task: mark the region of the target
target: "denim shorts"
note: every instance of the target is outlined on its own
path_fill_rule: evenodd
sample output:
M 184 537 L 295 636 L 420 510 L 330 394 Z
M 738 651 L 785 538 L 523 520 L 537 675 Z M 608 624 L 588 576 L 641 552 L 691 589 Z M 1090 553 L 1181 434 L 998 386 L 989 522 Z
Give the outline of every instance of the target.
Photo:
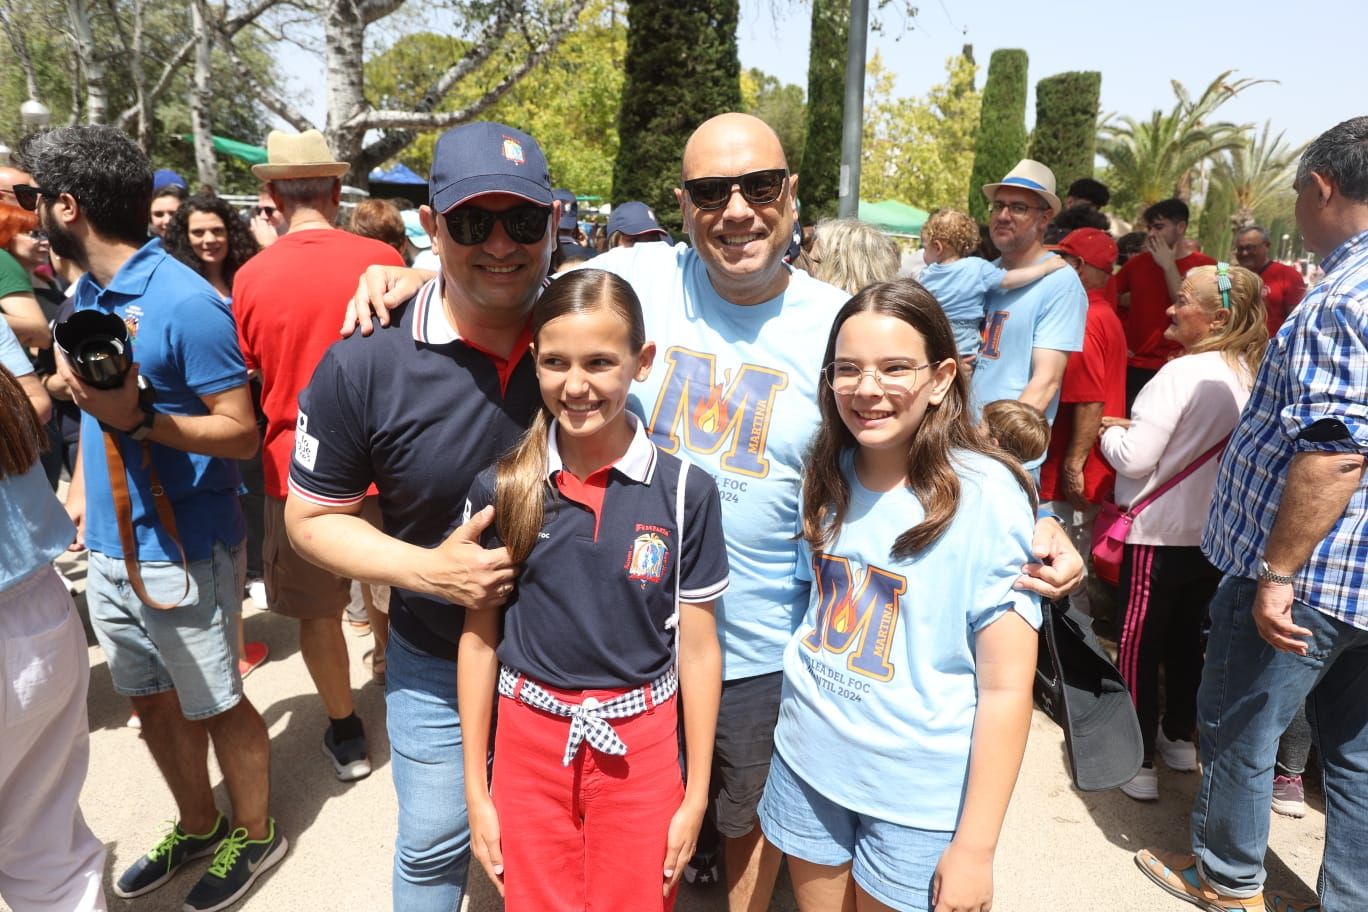
M 758 810 L 764 836 L 784 853 L 818 865 L 837 867 L 850 863 L 854 880 L 863 890 L 882 903 L 899 910 L 931 910 L 932 879 L 941 856 L 954 835 L 952 831 L 932 831 L 903 826 L 849 810 L 825 798 L 798 777 L 776 751 Z
M 242 698 L 242 683 L 237 663 L 235 626 L 240 615 L 245 573 L 245 554 L 241 545 L 228 547 L 216 542 L 211 558 L 189 563 L 190 579 L 187 593 L 185 573 L 178 562 L 141 561 L 140 574 L 148 595 L 159 602 L 175 602 L 176 607 L 165 611 L 144 605 L 131 588 L 123 559 L 91 551 L 85 592 L 93 628 L 104 652 L 116 692 L 128 696 L 144 696 L 175 690 L 184 717 L 200 721 L 231 709 Z

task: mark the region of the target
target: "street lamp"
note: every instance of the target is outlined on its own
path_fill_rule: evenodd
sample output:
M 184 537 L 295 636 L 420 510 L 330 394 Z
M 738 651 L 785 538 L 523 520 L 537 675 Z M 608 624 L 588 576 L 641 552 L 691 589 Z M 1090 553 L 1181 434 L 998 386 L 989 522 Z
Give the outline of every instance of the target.
M 30 132 L 47 127 L 51 120 L 51 111 L 46 105 L 36 99 L 31 98 L 20 104 L 20 115 L 26 132 Z
M 1290 240 L 1291 238 L 1290 234 L 1284 233 L 1282 236 L 1282 242 L 1283 252 L 1281 259 L 1285 261 L 1290 258 L 1291 248 Z

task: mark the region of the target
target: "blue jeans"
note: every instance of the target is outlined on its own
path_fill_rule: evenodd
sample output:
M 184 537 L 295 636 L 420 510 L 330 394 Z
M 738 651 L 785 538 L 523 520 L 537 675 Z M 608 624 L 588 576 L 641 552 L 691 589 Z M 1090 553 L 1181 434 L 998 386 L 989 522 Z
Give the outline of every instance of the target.
M 456 662 L 423 654 L 392 632 L 386 654 L 387 727 L 391 749 L 391 772 L 398 802 L 398 827 L 392 879 L 393 908 L 405 912 L 455 912 L 460 908 L 467 881 L 470 857 L 470 836 L 464 792 L 462 733 L 457 707 Z
M 1326 836 L 1318 892 L 1324 912 L 1360 912 L 1368 908 L 1368 880 L 1361 869 L 1368 856 L 1368 646 L 1368 631 L 1349 626 L 1298 601 L 1293 604 L 1293 622 L 1312 631 L 1307 657 L 1277 651 L 1259 636 L 1251 611 L 1256 589 L 1253 579 L 1224 577 L 1210 606 L 1211 626 L 1202 681 L 1198 695 L 1198 723 L 1204 774 L 1191 817 L 1192 845 L 1201 873 L 1219 892 L 1234 896 L 1253 896 L 1261 891 L 1265 876 L 1263 862 L 1268 840 L 1273 771 L 1280 736 L 1306 700 L 1309 721 L 1323 760 L 1326 807 Z

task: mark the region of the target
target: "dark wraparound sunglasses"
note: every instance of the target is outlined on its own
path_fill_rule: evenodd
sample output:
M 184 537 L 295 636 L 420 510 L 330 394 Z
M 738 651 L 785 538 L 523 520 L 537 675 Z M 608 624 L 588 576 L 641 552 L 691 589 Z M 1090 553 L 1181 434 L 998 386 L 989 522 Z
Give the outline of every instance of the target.
M 37 186 L 24 184 L 12 186 L 12 191 L 17 201 L 22 208 L 31 211 L 36 210 L 39 196 L 47 196 L 54 199 L 60 195 L 58 192 Z
M 787 169 L 767 169 L 732 177 L 703 177 L 684 181 L 683 186 L 693 205 L 700 210 L 716 210 L 725 207 L 730 200 L 733 187 L 739 187 L 744 199 L 752 205 L 767 205 L 775 202 L 782 194 L 788 174 Z
M 491 234 L 496 220 L 500 223 L 511 240 L 519 244 L 532 244 L 540 242 L 545 236 L 548 228 L 550 208 L 527 203 L 496 212 L 468 205 L 458 207 L 442 214 L 451 238 L 463 246 L 474 246 L 485 242 Z

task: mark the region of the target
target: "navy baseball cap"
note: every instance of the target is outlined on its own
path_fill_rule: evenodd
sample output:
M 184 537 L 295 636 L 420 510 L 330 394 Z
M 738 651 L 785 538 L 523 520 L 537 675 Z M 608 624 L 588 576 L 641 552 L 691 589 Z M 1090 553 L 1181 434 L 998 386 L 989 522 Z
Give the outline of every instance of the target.
M 445 212 L 476 196 L 492 193 L 508 193 L 549 208 L 553 200 L 547 163 L 541 149 L 534 139 L 522 131 L 494 122 L 475 122 L 452 128 L 440 136 L 434 149 L 429 181 L 430 203 L 435 212 Z
M 578 225 L 578 202 L 574 192 L 563 188 L 557 188 L 552 191 L 554 199 L 558 200 L 562 203 L 559 230 L 573 231 Z
M 650 232 L 657 232 L 664 237 L 668 237 L 667 233 L 659 224 L 652 211 L 643 201 L 627 201 L 613 207 L 609 216 L 607 227 L 608 234 L 621 233 L 629 235 L 637 235 Z
M 166 169 L 157 169 L 153 175 L 153 187 L 154 193 L 168 186 L 176 186 L 188 192 L 189 188 L 185 179 L 174 170 Z

